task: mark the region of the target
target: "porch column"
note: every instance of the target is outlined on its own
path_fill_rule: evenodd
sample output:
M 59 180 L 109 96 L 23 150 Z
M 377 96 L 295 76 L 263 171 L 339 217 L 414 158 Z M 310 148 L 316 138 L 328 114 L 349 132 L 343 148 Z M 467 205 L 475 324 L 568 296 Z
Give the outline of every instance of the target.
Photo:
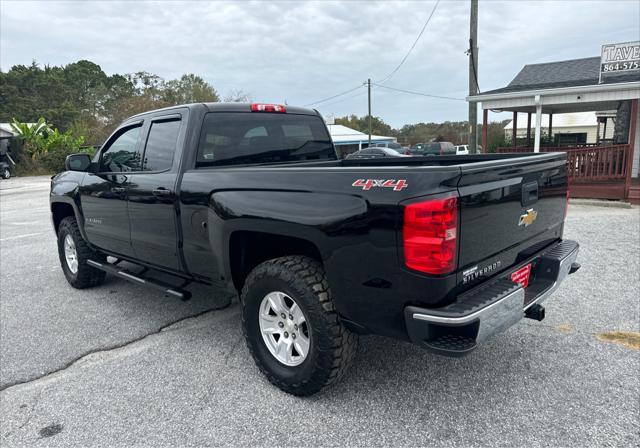
M 487 139 L 488 133 L 488 109 L 483 109 L 483 116 L 482 137 L 482 151 L 485 153 L 489 152 L 488 151 L 487 143 L 488 137 Z
M 532 114 L 533 113 L 529 112 L 526 114 L 528 115 L 527 124 L 527 147 L 531 148 L 531 120 Z
M 550 113 L 549 116 L 549 126 L 548 130 L 549 134 L 548 133 L 549 141 L 552 142 L 554 141 L 552 137 L 552 125 L 553 113 Z
M 632 180 L 632 174 L 634 159 L 634 152 L 640 150 L 640 148 L 635 148 L 636 133 L 638 110 L 638 99 L 633 99 L 631 102 L 631 109 L 628 139 L 629 148 L 625 181 L 624 199 L 628 199 Z
M 536 127 L 535 131 L 534 150 L 536 153 L 540 152 L 541 125 L 541 118 L 542 110 L 541 99 L 540 95 L 535 95 L 536 111 Z
M 517 111 L 513 111 L 513 120 L 512 125 L 513 123 L 512 142 L 512 146 L 514 149 L 517 145 L 517 115 L 518 117 Z

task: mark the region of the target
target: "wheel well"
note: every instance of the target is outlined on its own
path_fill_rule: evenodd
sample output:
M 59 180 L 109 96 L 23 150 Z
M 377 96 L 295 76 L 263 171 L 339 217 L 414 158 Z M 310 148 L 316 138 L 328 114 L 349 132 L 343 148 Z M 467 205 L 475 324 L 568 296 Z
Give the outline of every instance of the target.
M 293 255 L 304 255 L 322 262 L 322 258 L 319 251 L 315 245 L 307 240 L 291 237 L 259 232 L 239 231 L 232 233 L 230 241 L 230 264 L 233 282 L 236 289 L 241 290 L 248 275 L 256 266 L 265 261 L 276 258 Z
M 75 214 L 72 206 L 69 204 L 61 202 L 56 202 L 51 205 L 52 216 L 53 218 L 53 222 L 56 234 L 57 234 L 59 227 L 60 222 L 65 218 L 71 216 L 75 216 Z

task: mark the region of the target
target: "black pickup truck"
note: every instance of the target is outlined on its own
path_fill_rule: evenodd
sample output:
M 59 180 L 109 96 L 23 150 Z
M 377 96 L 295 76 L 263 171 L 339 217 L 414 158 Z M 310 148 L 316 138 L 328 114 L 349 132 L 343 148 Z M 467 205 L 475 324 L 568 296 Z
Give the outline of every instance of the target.
M 358 334 L 377 334 L 411 341 L 437 353 L 456 356 L 468 353 L 485 339 L 527 317 L 540 320 L 545 316 L 541 302 L 554 292 L 567 275 L 577 270 L 578 243 L 562 239 L 568 188 L 564 153 L 477 155 L 338 160 L 327 127 L 317 111 L 295 107 L 265 104 L 193 104 L 143 113 L 127 120 L 113 133 L 92 160 L 86 153 L 67 157 L 66 171 L 52 177 L 50 201 L 62 268 L 69 283 L 77 289 L 100 285 L 107 272 L 188 300 L 188 283 L 197 282 L 238 290 L 242 307 L 242 322 L 247 345 L 261 371 L 278 387 L 295 395 L 310 395 L 339 378 L 346 370 L 356 351 Z M 159 271 L 170 280 L 157 281 Z

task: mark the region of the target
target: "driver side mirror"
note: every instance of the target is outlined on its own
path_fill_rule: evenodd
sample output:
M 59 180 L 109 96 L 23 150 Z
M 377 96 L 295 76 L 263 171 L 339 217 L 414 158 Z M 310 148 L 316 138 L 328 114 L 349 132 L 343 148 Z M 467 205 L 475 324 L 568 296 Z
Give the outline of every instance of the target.
M 88 171 L 91 165 L 91 158 L 89 154 L 83 153 L 78 153 L 76 154 L 72 154 L 67 156 L 65 160 L 65 169 L 68 171 L 79 171 L 84 172 Z

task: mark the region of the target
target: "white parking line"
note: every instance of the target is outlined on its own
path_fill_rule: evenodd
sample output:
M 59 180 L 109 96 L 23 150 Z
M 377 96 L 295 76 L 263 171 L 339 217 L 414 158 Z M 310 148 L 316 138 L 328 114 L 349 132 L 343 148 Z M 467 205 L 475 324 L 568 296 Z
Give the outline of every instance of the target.
M 36 233 L 33 233 L 29 234 L 19 235 L 14 236 L 0 239 L 0 242 L 5 241 L 23 238 L 41 235 L 46 233 L 48 232 L 40 232 Z

